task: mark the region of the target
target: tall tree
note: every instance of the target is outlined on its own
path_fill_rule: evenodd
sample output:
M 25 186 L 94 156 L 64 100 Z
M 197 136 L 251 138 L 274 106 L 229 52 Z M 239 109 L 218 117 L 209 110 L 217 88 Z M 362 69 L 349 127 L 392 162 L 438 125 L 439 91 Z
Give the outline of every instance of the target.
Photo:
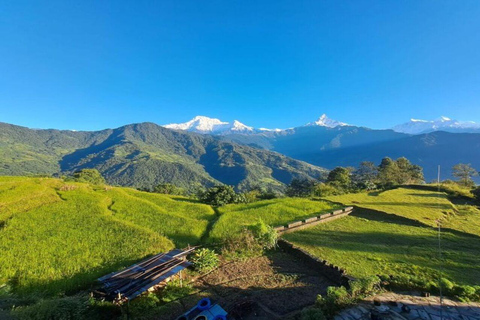
M 373 162 L 365 161 L 360 163 L 359 167 L 354 172 L 353 176 L 353 180 L 358 184 L 362 186 L 367 189 L 374 189 L 378 178 L 379 169 Z
M 452 172 L 453 176 L 454 176 L 458 178 L 460 183 L 465 186 L 471 187 L 475 184 L 472 178 L 473 177 L 478 175 L 477 169 L 476 171 L 470 164 L 467 164 L 459 163 L 452 168 L 453 174 Z
M 334 169 L 328 174 L 327 181 L 328 182 L 343 188 L 347 188 L 350 186 L 351 182 L 351 171 L 347 168 L 341 167 L 337 167 Z

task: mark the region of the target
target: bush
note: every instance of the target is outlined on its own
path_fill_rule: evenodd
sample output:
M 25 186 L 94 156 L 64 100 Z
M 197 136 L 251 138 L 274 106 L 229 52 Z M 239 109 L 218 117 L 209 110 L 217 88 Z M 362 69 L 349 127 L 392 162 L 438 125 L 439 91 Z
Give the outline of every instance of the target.
M 278 234 L 276 230 L 272 227 L 264 223 L 261 219 L 257 224 L 247 227 L 252 233 L 254 237 L 263 248 L 264 249 L 271 249 L 275 247 L 277 243 L 278 238 Z
M 218 266 L 219 260 L 217 255 L 214 251 L 209 249 L 203 248 L 204 249 L 197 250 L 194 254 L 191 260 L 196 270 L 200 272 L 207 272 L 212 270 Z
M 338 188 L 331 184 L 320 183 L 314 187 L 313 195 L 319 197 L 324 197 L 328 196 L 341 195 L 345 193 L 343 190 Z
M 170 183 L 162 183 L 164 184 L 160 184 L 154 187 L 153 192 L 162 194 L 175 195 L 185 195 L 185 190 Z
M 367 295 L 373 293 L 379 289 L 380 287 L 380 278 L 376 276 L 369 276 L 371 277 L 362 278 L 352 281 L 349 282 L 350 288 L 350 293 L 352 297 L 356 298 L 362 295 Z
M 105 183 L 105 179 L 97 169 L 81 169 L 83 170 L 76 171 L 73 175 L 74 180 L 78 182 L 83 182 L 90 183 L 96 185 L 106 184 Z
M 330 319 L 340 310 L 349 304 L 353 303 L 355 301 L 348 292 L 346 288 L 342 286 L 343 287 L 328 287 L 327 292 L 325 297 L 318 294 L 316 303 L 317 307 L 321 308 L 325 316 Z

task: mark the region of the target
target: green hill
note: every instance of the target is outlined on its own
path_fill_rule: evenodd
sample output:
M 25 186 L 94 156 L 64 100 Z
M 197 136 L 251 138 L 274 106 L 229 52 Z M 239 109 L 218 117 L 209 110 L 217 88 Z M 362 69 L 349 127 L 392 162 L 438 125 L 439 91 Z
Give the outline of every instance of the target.
M 91 132 L 82 132 L 51 130 L 35 130 L 3 123 L 0 123 L 0 175 L 68 174 L 83 168 L 96 168 L 103 174 L 109 184 L 127 186 L 150 188 L 160 183 L 169 182 L 193 191 L 199 186 L 210 186 L 221 183 L 233 185 L 242 190 L 255 186 L 263 186 L 278 189 L 295 178 L 319 178 L 325 173 L 323 169 L 276 153 L 220 140 L 215 137 L 166 129 L 152 123 L 133 124 L 118 128 Z

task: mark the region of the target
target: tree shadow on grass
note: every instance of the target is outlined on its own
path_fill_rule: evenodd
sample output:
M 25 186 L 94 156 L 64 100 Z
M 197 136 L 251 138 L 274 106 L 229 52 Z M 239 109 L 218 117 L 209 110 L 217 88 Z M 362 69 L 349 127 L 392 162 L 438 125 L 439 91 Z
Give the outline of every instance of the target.
M 350 215 L 370 220 L 372 221 L 385 222 L 389 223 L 415 227 L 421 227 L 437 231 L 437 227 L 432 226 L 424 223 L 420 221 L 393 214 L 388 213 L 372 209 L 362 208 L 356 207 L 354 211 Z M 470 233 L 465 232 L 450 228 L 446 228 L 442 227 L 442 231 L 450 233 L 460 237 L 468 237 L 479 240 L 480 236 Z

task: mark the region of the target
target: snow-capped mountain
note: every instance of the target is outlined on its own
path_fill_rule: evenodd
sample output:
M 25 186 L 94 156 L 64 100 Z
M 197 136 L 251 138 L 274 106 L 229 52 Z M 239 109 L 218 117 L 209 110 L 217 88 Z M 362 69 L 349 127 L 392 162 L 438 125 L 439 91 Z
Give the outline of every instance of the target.
M 211 118 L 204 116 L 196 116 L 190 121 L 183 123 L 162 125 L 163 127 L 176 130 L 181 130 L 205 134 L 223 135 L 232 134 L 243 134 L 266 133 L 270 132 L 275 133 L 282 132 L 289 129 L 278 129 L 259 128 L 257 129 L 246 125 L 236 120 L 232 122 L 225 122 L 215 118 Z M 340 126 L 348 126 L 348 124 L 328 118 L 326 114 L 321 115 L 317 121 L 308 123 L 304 126 L 321 126 L 330 128 L 334 128 Z
M 222 121 L 215 118 L 211 118 L 203 116 L 197 116 L 189 121 L 184 123 L 176 124 L 170 124 L 164 125 L 165 128 L 195 132 L 205 134 L 232 134 L 232 133 L 249 134 L 257 131 L 253 128 L 245 125 L 239 121 L 235 120 L 231 123 Z
M 326 127 L 333 128 L 340 126 L 347 126 L 348 124 L 328 118 L 326 114 L 322 114 L 317 121 L 306 124 L 306 126 L 322 126 Z
M 420 134 L 432 132 L 437 131 L 444 131 L 457 133 L 480 132 L 480 124 L 476 123 L 472 121 L 462 121 L 454 120 L 444 116 L 434 120 L 427 120 L 411 119 L 409 122 L 395 126 L 392 129 L 397 132 L 411 134 Z

